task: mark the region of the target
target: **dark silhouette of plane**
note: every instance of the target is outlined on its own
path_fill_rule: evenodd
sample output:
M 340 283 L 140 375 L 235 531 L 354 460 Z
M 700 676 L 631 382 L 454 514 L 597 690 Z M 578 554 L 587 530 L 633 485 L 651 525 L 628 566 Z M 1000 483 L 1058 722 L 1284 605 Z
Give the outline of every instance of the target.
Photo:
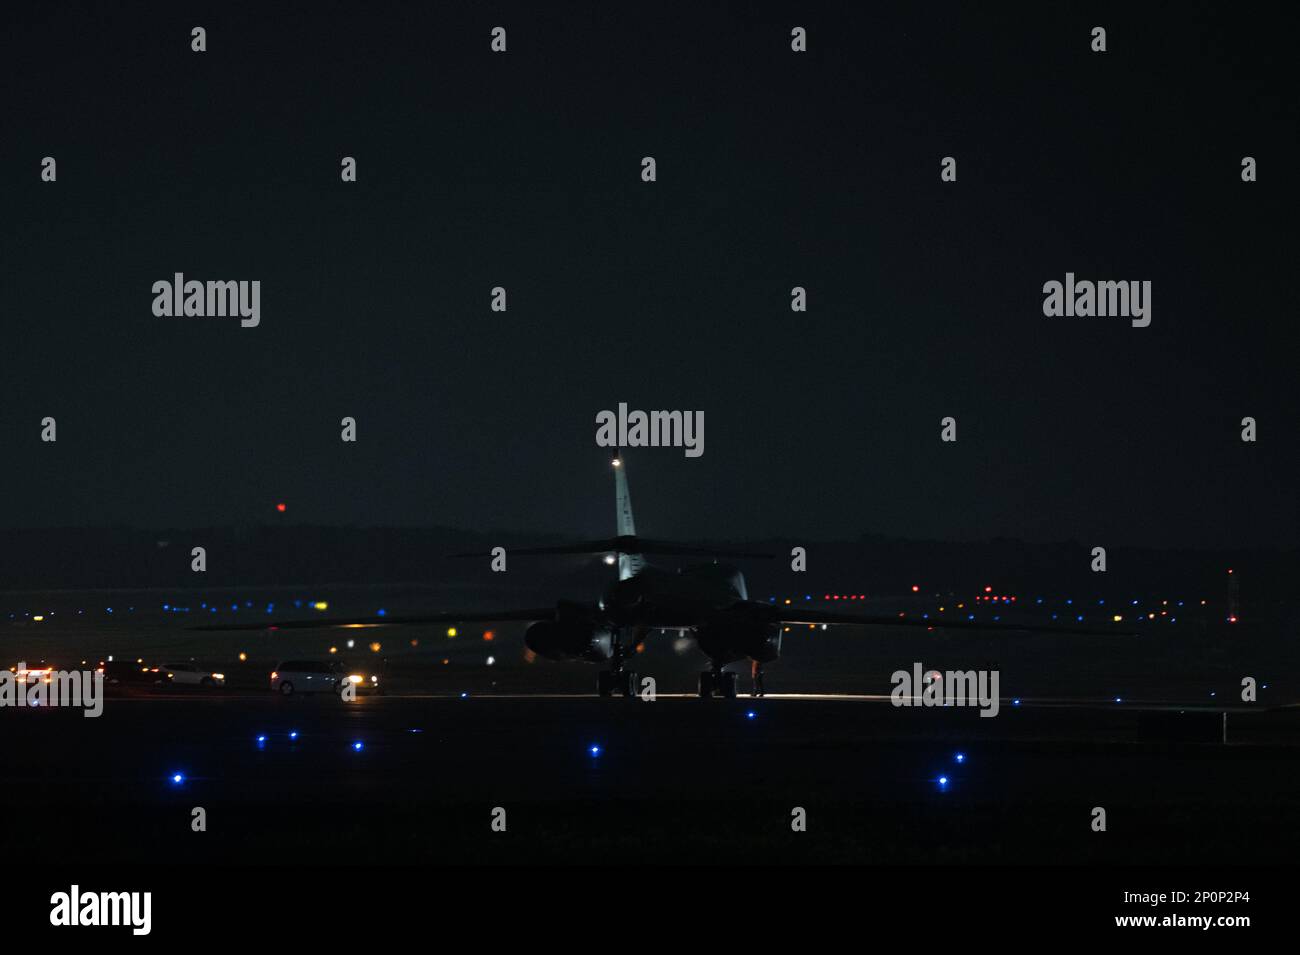
M 739 569 L 718 559 L 770 558 L 775 555 L 714 549 L 637 536 L 624 462 L 621 455 L 612 460 L 616 491 L 617 537 L 555 546 L 509 549 L 508 555 L 604 554 L 618 566 L 618 576 L 594 604 L 560 599 L 553 607 L 298 620 L 243 624 L 199 626 L 195 630 L 264 630 L 358 626 L 393 626 L 475 622 L 529 621 L 524 644 L 539 657 L 559 661 L 579 661 L 609 665 L 598 674 L 598 694 L 636 697 L 639 677 L 627 667 L 629 657 L 651 632 L 661 630 L 689 631 L 711 666 L 699 676 L 699 696 L 736 697 L 738 675 L 723 668 L 746 658 L 761 666 L 779 658 L 784 628 L 797 625 L 845 625 L 1017 631 L 1116 634 L 1110 631 L 885 615 L 854 614 L 764 603 L 749 599 L 745 577 Z M 650 564 L 644 559 L 647 554 L 708 558 L 712 560 L 672 570 Z M 478 553 L 451 555 L 455 557 L 483 557 Z

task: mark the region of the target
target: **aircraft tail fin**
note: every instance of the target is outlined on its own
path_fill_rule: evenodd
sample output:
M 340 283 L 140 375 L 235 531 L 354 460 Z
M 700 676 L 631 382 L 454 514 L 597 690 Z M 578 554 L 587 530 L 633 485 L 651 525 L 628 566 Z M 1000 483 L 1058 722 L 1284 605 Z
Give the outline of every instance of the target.
M 625 461 L 620 448 L 619 454 L 612 461 L 616 486 L 616 515 L 617 523 L 616 532 L 618 537 L 635 539 L 636 531 L 626 473 Z M 644 567 L 644 560 L 640 554 L 635 553 L 619 552 L 618 559 L 619 579 L 624 580 L 633 576 Z
M 620 580 L 631 578 L 645 566 L 644 554 L 651 553 L 667 555 L 717 558 L 771 558 L 776 555 L 722 547 L 704 546 L 689 543 L 637 537 L 626 475 L 626 463 L 621 454 L 611 462 L 615 473 L 617 536 L 606 539 L 536 547 L 508 548 L 509 556 L 550 555 L 568 555 L 601 553 L 617 555 Z M 483 557 L 481 551 L 449 555 L 455 558 Z

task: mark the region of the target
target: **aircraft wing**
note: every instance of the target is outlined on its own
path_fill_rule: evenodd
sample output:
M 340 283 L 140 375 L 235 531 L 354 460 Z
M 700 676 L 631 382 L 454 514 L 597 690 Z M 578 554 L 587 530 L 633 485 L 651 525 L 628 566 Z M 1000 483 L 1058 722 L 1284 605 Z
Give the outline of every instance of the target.
M 533 621 L 553 619 L 557 608 L 553 605 L 545 608 L 517 609 L 496 611 L 446 612 L 412 615 L 390 615 L 347 618 L 323 617 L 294 620 L 269 620 L 256 623 L 239 623 L 203 625 L 189 628 L 196 631 L 245 631 L 353 627 L 381 627 L 455 623 L 510 621 Z
M 624 535 L 618 537 L 584 541 L 561 545 L 519 548 L 506 548 L 507 556 L 530 555 L 552 555 L 601 553 L 646 554 L 733 558 L 751 558 L 772 559 L 773 554 L 721 548 L 705 547 L 685 543 Z M 489 557 L 487 553 L 472 552 L 449 555 L 454 558 L 479 557 Z
M 1111 629 L 1056 627 L 1031 623 L 1011 623 L 929 617 L 925 618 L 918 615 L 864 615 L 811 609 L 771 607 L 783 625 L 834 625 L 915 627 L 951 630 L 973 630 L 1054 633 L 1084 635 L 1129 636 L 1136 635 L 1130 631 Z

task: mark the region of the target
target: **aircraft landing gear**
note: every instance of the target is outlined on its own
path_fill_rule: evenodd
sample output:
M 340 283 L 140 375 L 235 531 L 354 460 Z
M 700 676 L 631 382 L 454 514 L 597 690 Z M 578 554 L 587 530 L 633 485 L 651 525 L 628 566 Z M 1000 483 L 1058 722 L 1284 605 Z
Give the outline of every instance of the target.
M 699 677 L 699 695 L 701 699 L 709 699 L 716 692 L 718 696 L 728 699 L 735 699 L 737 695 L 737 674 L 723 670 L 720 666 L 715 665 L 713 669 L 701 673 Z
M 627 699 L 636 699 L 639 686 L 637 673 L 624 669 L 625 654 L 621 641 L 616 638 L 614 643 L 610 670 L 599 672 L 597 688 L 599 697 L 609 697 L 617 694 Z

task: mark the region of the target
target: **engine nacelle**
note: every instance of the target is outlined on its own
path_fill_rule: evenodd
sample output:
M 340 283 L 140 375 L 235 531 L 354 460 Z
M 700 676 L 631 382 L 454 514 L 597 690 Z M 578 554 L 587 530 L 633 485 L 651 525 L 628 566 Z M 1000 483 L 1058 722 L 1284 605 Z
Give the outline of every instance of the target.
M 526 630 L 524 641 L 526 646 L 539 656 L 554 661 L 579 660 L 598 663 L 609 660 L 612 656 L 614 636 L 609 628 L 585 621 L 567 621 L 562 619 L 554 621 L 539 621 L 532 624 Z

